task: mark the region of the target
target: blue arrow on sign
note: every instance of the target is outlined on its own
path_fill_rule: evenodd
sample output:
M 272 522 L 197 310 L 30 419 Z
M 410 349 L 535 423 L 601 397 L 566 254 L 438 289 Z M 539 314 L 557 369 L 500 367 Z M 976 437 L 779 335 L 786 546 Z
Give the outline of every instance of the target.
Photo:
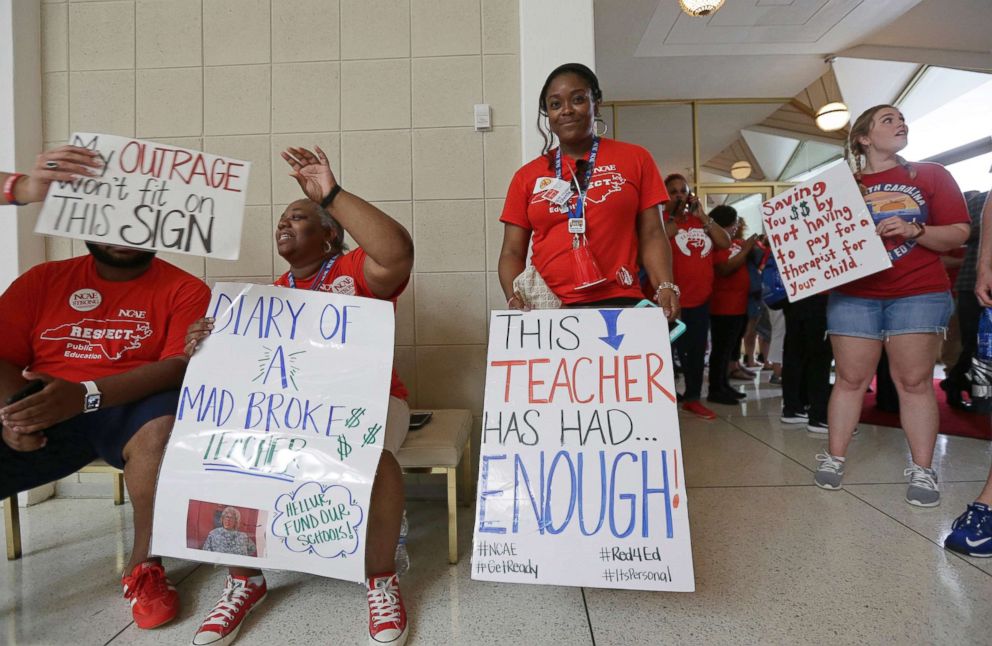
M 598 337 L 614 349 L 618 350 L 624 338 L 624 334 L 617 334 L 617 330 L 618 318 L 623 310 L 619 309 L 613 309 L 609 310 L 598 310 L 604 319 L 607 329 L 607 336 Z

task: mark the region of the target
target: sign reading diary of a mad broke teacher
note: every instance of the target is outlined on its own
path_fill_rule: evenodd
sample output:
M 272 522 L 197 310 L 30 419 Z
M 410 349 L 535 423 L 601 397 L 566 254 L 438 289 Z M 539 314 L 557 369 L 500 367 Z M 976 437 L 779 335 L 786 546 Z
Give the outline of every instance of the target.
M 250 166 L 247 162 L 164 144 L 105 134 L 74 133 L 69 143 L 96 151 L 103 165 L 93 176 L 52 184 L 36 225 L 35 233 L 85 240 L 98 243 L 234 260 L 238 258 Z
M 364 580 L 366 536 L 371 489 L 383 445 L 392 362 L 394 318 L 391 302 L 304 290 L 218 282 L 207 313 L 215 318 L 214 329 L 190 361 L 182 387 L 174 427 L 165 453 L 157 485 L 152 549 L 155 554 L 236 566 L 295 570 L 358 582 Z
M 493 312 L 491 321 L 472 571 L 474 580 L 674 591 L 695 590 L 683 465 L 667 322 L 659 308 Z
M 881 239 L 875 232 L 875 222 L 846 164 L 838 164 L 814 178 L 762 203 L 762 215 L 766 234 L 769 241 L 790 302 L 819 293 L 891 267 L 891 262 Z

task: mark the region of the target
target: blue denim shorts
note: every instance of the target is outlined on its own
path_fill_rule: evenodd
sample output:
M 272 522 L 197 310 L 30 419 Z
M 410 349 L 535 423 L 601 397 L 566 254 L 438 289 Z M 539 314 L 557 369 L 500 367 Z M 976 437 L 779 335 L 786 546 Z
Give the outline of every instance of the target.
M 837 292 L 830 292 L 827 311 L 828 335 L 848 336 L 879 340 L 883 340 L 894 335 L 929 333 L 945 335 L 954 304 L 950 292 L 941 292 L 887 299 L 855 297 Z

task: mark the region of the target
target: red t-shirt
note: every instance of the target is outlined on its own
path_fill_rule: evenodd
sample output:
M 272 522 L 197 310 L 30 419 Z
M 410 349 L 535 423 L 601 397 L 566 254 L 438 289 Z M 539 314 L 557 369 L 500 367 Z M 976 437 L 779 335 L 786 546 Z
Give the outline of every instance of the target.
M 390 297 L 383 299 L 375 295 L 368 286 L 364 272 L 364 263 L 367 256 L 366 252 L 360 247 L 340 256 L 334 263 L 316 290 L 319 291 L 391 301 L 395 309 L 397 299 L 404 290 L 407 282 L 400 286 Z M 390 395 L 406 401 L 410 394 L 393 367 L 392 372 L 390 390 Z M 301 289 L 310 289 L 320 272 L 309 278 L 296 281 L 296 288 Z M 274 286 L 289 287 L 289 272 L 286 272 L 274 282 Z
M 892 216 L 898 216 L 907 222 L 918 221 L 930 226 L 940 226 L 958 223 L 971 224 L 966 203 L 958 186 L 948 171 L 938 164 L 922 162 L 911 164 L 917 175 L 913 180 L 902 164 L 880 173 L 862 175 L 862 183 L 869 189 L 865 199 L 875 223 Z M 950 283 L 939 254 L 912 240 L 890 238 L 883 241 L 893 264 L 890 268 L 839 287 L 838 291 L 854 296 L 868 298 L 891 298 L 946 291 L 950 290 Z
M 722 276 L 714 271 L 714 279 L 712 295 L 710 301 L 710 314 L 717 315 L 746 315 L 750 285 L 750 279 L 747 267 L 745 262 L 728 276 Z M 713 265 L 724 263 L 741 252 L 742 246 L 742 240 L 733 239 L 728 249 L 717 249 L 713 254 Z
M 640 212 L 667 201 L 668 195 L 653 159 L 645 149 L 639 146 L 610 139 L 601 139 L 593 173 L 589 183 L 585 208 L 586 234 L 592 254 L 606 282 L 576 292 L 572 253 L 573 236 L 567 229 L 568 207 L 556 205 L 547 199 L 537 183 L 544 178 L 554 179 L 554 151 L 531 161 L 518 170 L 511 180 L 500 221 L 532 231 L 532 262 L 547 284 L 565 304 L 584 303 L 618 297 L 640 298 L 641 292 L 638 282 L 638 243 L 635 220 Z M 565 155 L 562 162 L 562 179 L 571 182 L 575 161 Z M 575 208 L 578 196 L 572 195 L 567 206 Z
M 146 272 L 136 279 L 118 282 L 104 280 L 98 275 L 93 257 L 88 255 L 62 261 L 46 262 L 31 269 L 16 280 L 0 298 L 0 327 L 5 335 L 0 350 L 0 360 L 69 381 L 94 380 L 128 371 L 150 363 L 184 355 L 184 338 L 189 325 L 206 314 L 211 292 L 201 280 L 156 257 Z
M 704 228 L 701 219 L 693 215 L 689 215 L 682 222 L 677 222 L 678 230 L 675 236 L 671 236 L 672 257 L 674 281 L 680 288 L 680 303 L 683 308 L 690 308 L 701 306 L 708 301 L 712 292 L 714 279 L 713 256 L 714 244 Z

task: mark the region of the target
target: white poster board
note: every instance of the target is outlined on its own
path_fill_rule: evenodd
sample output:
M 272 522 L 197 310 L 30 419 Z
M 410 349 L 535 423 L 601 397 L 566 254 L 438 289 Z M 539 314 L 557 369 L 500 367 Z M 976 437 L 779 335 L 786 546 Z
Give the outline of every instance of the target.
M 791 303 L 892 267 L 882 240 L 875 232 L 875 222 L 848 168 L 843 164 L 837 164 L 816 177 L 762 203 L 764 228 Z
M 694 580 L 685 483 L 667 322 L 659 308 L 630 309 L 588 309 L 492 312 L 472 567 L 473 579 L 507 582 L 693 592 Z
M 152 548 L 153 554 L 238 566 L 295 570 L 353 581 L 364 581 L 366 534 L 371 487 L 383 445 L 392 365 L 394 318 L 391 302 L 312 291 L 232 283 L 217 283 L 207 312 L 216 319 L 214 330 L 191 360 L 182 389 L 176 421 L 163 461 L 157 487 Z M 239 517 L 238 524 L 225 525 L 225 515 Z
M 250 166 L 248 162 L 159 143 L 105 134 L 73 133 L 69 143 L 98 151 L 103 165 L 96 176 L 52 184 L 38 219 L 34 233 L 84 240 L 97 243 L 233 260 L 238 258 Z

